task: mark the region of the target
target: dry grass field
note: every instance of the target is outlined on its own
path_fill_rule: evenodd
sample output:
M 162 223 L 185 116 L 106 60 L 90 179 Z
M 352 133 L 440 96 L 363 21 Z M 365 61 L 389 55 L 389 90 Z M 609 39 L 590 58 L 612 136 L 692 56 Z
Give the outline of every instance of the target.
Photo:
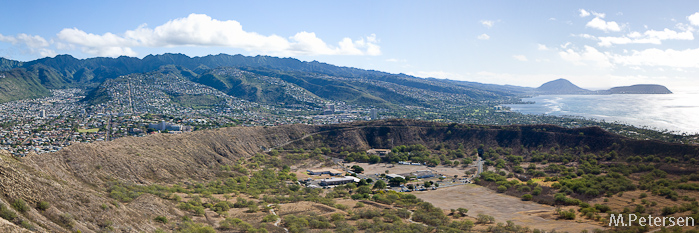
M 602 228 L 598 225 L 585 222 L 559 220 L 555 220 L 555 215 L 553 217 L 554 207 L 531 202 L 526 202 L 514 197 L 498 194 L 491 190 L 484 187 L 473 185 L 461 185 L 428 192 L 420 192 L 412 193 L 417 197 L 429 202 L 436 206 L 446 210 L 459 208 L 459 207 L 468 209 L 468 216 L 475 217 L 479 214 L 486 214 L 494 217 L 497 222 L 504 222 L 511 219 L 515 224 L 529 227 L 531 229 L 543 229 L 548 231 L 555 230 L 561 232 L 565 231 L 570 232 L 578 232 L 585 230 L 592 231 L 593 229 Z

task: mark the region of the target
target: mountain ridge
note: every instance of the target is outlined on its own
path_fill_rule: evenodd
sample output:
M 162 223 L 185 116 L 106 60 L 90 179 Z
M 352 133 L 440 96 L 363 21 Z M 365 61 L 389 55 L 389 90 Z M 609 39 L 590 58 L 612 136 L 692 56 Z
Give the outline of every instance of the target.
M 142 59 L 123 56 L 115 58 L 96 58 L 78 59 L 69 55 L 61 55 L 51 58 L 44 58 L 26 62 L 14 62 L 7 61 L 5 67 L 14 69 L 40 67 L 54 75 L 46 75 L 45 88 L 76 87 L 86 87 L 90 89 L 98 86 L 107 80 L 134 73 L 144 73 L 156 71 L 165 66 L 181 67 L 196 75 L 185 77 L 193 81 L 204 81 L 195 77 L 220 67 L 230 67 L 281 80 L 303 88 L 322 98 L 350 103 L 391 108 L 398 105 L 415 103 L 419 106 L 435 106 L 440 96 L 457 95 L 459 104 L 479 102 L 500 101 L 524 92 L 520 90 L 496 85 L 489 85 L 463 82 L 456 85 L 447 80 L 421 78 L 403 74 L 392 74 L 379 71 L 337 66 L 316 61 L 307 62 L 292 58 L 282 58 L 266 56 L 251 56 L 221 54 L 198 57 L 192 57 L 182 54 L 167 53 L 159 55 L 148 55 Z M 415 98 L 415 93 L 427 93 L 430 100 Z M 46 93 L 38 93 L 34 96 L 46 96 Z

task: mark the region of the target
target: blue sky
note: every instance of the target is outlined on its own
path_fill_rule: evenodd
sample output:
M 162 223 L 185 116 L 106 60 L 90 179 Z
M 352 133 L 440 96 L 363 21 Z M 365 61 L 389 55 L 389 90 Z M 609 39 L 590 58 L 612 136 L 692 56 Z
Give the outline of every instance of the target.
M 291 57 L 306 61 L 315 60 L 332 64 L 428 77 L 525 86 L 536 86 L 556 78 L 566 78 L 583 87 L 595 89 L 642 83 L 664 84 L 672 89 L 695 88 L 699 85 L 699 44 L 695 38 L 699 33 L 699 4 L 692 1 L 655 2 L 587 1 L 543 1 L 534 3 L 522 1 L 287 1 L 256 1 L 252 2 L 216 1 L 199 2 L 154 1 L 6 1 L 0 4 L 0 57 L 24 61 L 60 54 L 70 54 L 79 58 L 102 56 L 115 57 L 121 55 L 143 57 L 149 54 L 182 53 L 192 56 L 201 56 L 218 53 Z

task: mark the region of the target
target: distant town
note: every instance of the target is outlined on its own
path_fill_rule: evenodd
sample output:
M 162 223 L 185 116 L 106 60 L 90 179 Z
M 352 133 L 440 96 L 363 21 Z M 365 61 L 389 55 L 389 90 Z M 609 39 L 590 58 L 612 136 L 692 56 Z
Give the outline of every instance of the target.
M 0 104 L 0 148 L 21 157 L 31 153 L 39 154 L 57 151 L 72 144 L 114 140 L 121 137 L 130 136 L 140 137 L 148 134 L 165 133 L 178 134 L 196 130 L 238 125 L 245 126 L 270 126 L 286 124 L 331 124 L 361 120 L 379 119 L 378 110 L 340 104 L 329 104 L 322 108 L 310 109 L 303 106 L 293 106 L 289 108 L 262 105 L 229 96 L 210 87 L 199 85 L 181 85 L 176 79 L 139 86 L 147 88 L 132 88 L 128 81 L 135 81 L 127 78 L 109 83 L 112 99 L 106 103 L 91 106 L 81 101 L 87 95 L 81 89 L 62 89 L 52 90 L 53 97 L 14 101 Z M 208 108 L 188 107 L 174 104 L 162 92 L 211 95 L 226 99 L 220 106 Z

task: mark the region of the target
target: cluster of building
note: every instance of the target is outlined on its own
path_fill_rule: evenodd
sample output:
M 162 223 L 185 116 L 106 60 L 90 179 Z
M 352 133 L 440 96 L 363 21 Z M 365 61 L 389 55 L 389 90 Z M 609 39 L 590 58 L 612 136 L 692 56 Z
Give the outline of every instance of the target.
M 83 89 L 64 89 L 52 90 L 52 97 L 14 101 L 0 104 L 0 150 L 6 150 L 17 156 L 24 156 L 30 153 L 38 154 L 57 151 L 66 146 L 76 143 L 87 143 L 99 141 L 107 141 L 126 136 L 143 136 L 149 133 L 165 132 L 176 133 L 234 125 L 247 126 L 271 126 L 289 124 L 333 124 L 364 120 L 379 119 L 378 110 L 364 108 L 339 102 L 324 100 L 297 86 L 277 78 L 255 75 L 254 77 L 270 84 L 282 86 L 285 93 L 304 103 L 297 106 L 275 105 L 263 105 L 228 95 L 216 89 L 184 79 L 172 74 L 154 73 L 150 74 L 133 74 L 105 81 L 100 88 L 104 91 L 104 102 L 91 104 L 80 102 L 87 95 Z M 216 69 L 217 75 L 252 75 L 240 70 L 231 68 Z M 203 101 L 205 106 L 197 106 Z M 314 106 L 326 106 L 320 108 Z
M 407 180 L 411 179 L 412 178 L 417 179 L 421 179 L 434 177 L 436 176 L 432 171 L 428 170 L 417 170 L 419 171 L 407 172 L 409 173 L 393 174 L 386 174 L 386 176 L 389 180 L 395 178 L 401 178 Z

